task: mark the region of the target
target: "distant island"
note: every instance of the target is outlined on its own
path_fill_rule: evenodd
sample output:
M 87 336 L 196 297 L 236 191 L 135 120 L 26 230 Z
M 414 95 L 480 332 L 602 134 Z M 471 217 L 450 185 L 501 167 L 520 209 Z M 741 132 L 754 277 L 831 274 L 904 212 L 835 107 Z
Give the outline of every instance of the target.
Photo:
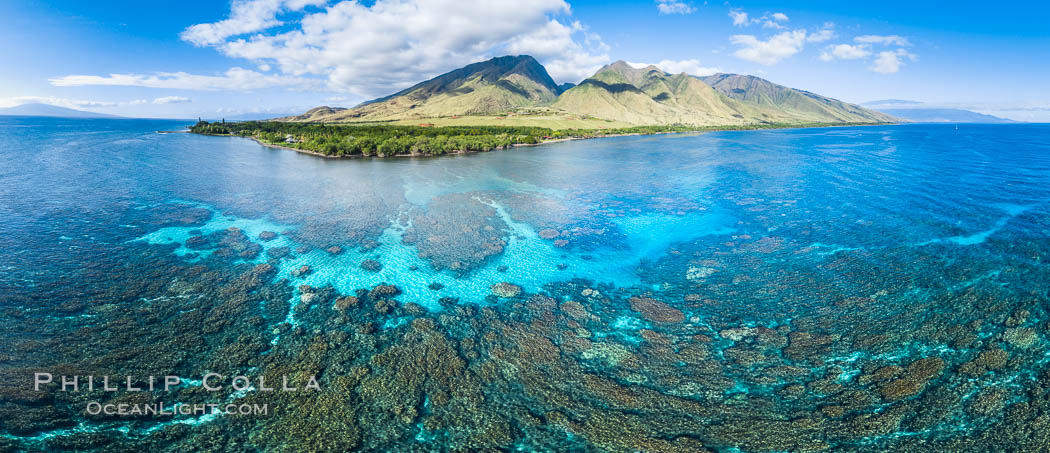
M 686 74 L 669 74 L 654 66 L 636 68 L 621 60 L 605 66 L 578 84 L 556 84 L 542 65 L 529 55 L 499 57 L 451 71 L 393 94 L 347 108 L 320 106 L 304 113 L 262 122 L 198 122 L 189 131 L 208 135 L 233 135 L 253 138 L 261 143 L 330 157 L 428 155 L 489 150 L 549 141 L 614 135 L 717 130 L 884 124 L 900 121 L 887 114 L 804 91 L 785 87 L 754 76 L 727 74 L 699 77 Z
M 963 109 L 932 106 L 922 102 L 896 99 L 888 99 L 886 100 L 872 101 L 863 104 L 864 106 L 902 119 L 909 122 L 928 123 L 985 123 L 994 124 L 1019 123 L 1017 121 Z
M 124 117 L 72 109 L 41 103 L 27 103 L 7 108 L 0 108 L 0 116 L 27 116 L 71 118 L 127 119 Z

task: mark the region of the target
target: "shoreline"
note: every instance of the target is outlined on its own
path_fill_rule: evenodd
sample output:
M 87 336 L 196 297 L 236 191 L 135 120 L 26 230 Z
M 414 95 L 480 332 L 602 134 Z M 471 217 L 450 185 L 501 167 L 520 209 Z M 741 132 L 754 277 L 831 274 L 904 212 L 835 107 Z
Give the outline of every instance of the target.
M 476 154 L 508 149 L 518 147 L 532 147 L 555 143 L 609 137 L 668 134 L 673 133 L 693 133 L 705 131 L 691 131 L 689 132 L 663 132 L 651 134 L 632 133 L 628 134 L 614 134 L 592 137 L 573 137 L 548 140 L 533 144 L 513 144 L 506 148 L 499 148 L 487 151 L 456 150 L 440 155 L 434 156 L 422 154 L 403 154 L 384 157 L 380 156 L 349 155 L 337 156 L 323 154 L 319 152 L 264 142 L 255 137 L 226 134 L 196 134 L 199 135 L 217 137 L 242 138 L 249 139 L 264 147 L 286 150 L 321 158 L 337 160 L 344 159 L 352 159 L 375 158 L 381 159 L 400 158 L 435 158 L 445 156 L 452 156 Z M 158 131 L 158 133 L 166 133 L 169 131 Z
M 421 154 L 405 154 L 389 156 L 385 157 L 381 156 L 347 155 L 336 156 L 323 154 L 318 152 L 274 144 L 266 143 L 255 137 L 244 137 L 232 135 L 212 135 L 240 138 L 248 138 L 265 147 L 295 151 L 299 153 L 327 159 L 353 159 L 376 158 L 382 159 L 397 158 L 425 158 L 440 157 L 443 155 L 436 156 L 432 156 Z M 442 154 L 445 155 L 464 155 L 477 153 L 490 152 L 495 150 L 485 151 L 478 151 L 457 150 Z M 534 146 L 550 142 L 541 143 L 528 145 L 524 144 L 516 144 L 510 146 Z M 559 139 L 556 141 L 566 141 L 571 139 Z M 213 134 L 203 134 L 207 136 Z
M 842 127 L 879 126 L 893 125 L 902 123 L 875 123 L 867 124 L 859 123 L 857 124 L 834 124 L 807 126 L 803 125 L 795 125 L 780 127 L 756 128 L 741 127 L 737 128 L 730 127 L 706 130 L 682 131 L 672 131 L 648 133 L 633 132 L 629 133 L 592 136 L 569 137 L 547 140 L 532 144 L 526 143 L 511 144 L 507 147 L 483 151 L 457 150 L 440 155 L 410 154 L 402 154 L 390 156 L 339 155 L 341 156 L 327 155 L 319 152 L 264 142 L 257 137 L 228 134 L 219 134 L 197 133 L 190 131 L 156 131 L 160 133 L 178 133 L 182 132 L 206 136 L 241 138 L 251 139 L 261 146 L 278 149 L 288 150 L 316 157 L 335 160 L 373 158 L 383 159 L 396 158 L 432 158 L 446 156 L 453 156 L 483 153 L 520 147 L 532 147 L 556 143 L 580 140 L 587 140 L 605 138 L 635 136 L 650 136 L 670 134 L 701 134 L 713 132 L 771 130 L 808 129 Z

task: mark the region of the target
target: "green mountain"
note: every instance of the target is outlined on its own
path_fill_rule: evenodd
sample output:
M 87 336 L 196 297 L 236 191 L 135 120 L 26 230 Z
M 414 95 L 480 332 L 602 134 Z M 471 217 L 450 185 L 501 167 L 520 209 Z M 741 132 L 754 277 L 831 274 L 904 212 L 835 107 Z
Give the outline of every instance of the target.
M 282 118 L 279 120 L 298 122 L 321 121 L 349 109 L 339 107 L 319 106 L 311 109 L 302 114 Z
M 600 69 L 596 74 L 561 94 L 552 107 L 567 112 L 635 124 L 741 125 L 751 122 L 757 111 L 753 108 L 719 93 L 696 78 L 685 74 L 670 75 L 654 66 L 635 68 L 621 60 Z
M 696 77 L 685 74 L 670 75 L 654 66 L 635 68 L 621 60 L 602 68 L 594 75 L 561 95 L 552 107 L 569 112 L 637 124 L 737 125 L 780 123 L 838 123 L 893 122 L 897 119 L 885 114 L 804 91 L 781 86 L 757 77 L 728 74 L 718 74 L 707 77 Z
M 388 96 L 369 101 L 351 109 L 316 108 L 305 114 L 284 119 L 292 121 L 377 121 L 464 115 L 478 115 L 504 113 L 522 107 L 527 107 L 553 102 L 561 90 L 542 65 L 530 55 L 496 57 L 484 62 L 475 63 L 441 75 Z
M 577 84 L 556 84 L 544 67 L 532 57 L 523 55 L 494 58 L 452 71 L 388 96 L 369 101 L 350 109 L 322 106 L 303 114 L 279 119 L 285 121 L 310 122 L 356 122 L 389 121 L 412 124 L 429 118 L 443 124 L 452 121 L 459 125 L 490 123 L 509 125 L 541 121 L 555 122 L 560 128 L 595 127 L 594 123 L 608 124 L 724 126 L 764 124 L 895 122 L 895 117 L 804 91 L 781 86 L 757 77 L 728 74 L 699 77 L 684 74 L 668 74 L 656 67 L 635 68 L 621 60 L 604 66 L 597 73 Z M 509 117 L 492 117 L 513 112 Z
M 721 93 L 731 98 L 758 108 L 766 115 L 763 120 L 777 122 L 819 122 L 824 123 L 847 122 L 893 122 L 897 120 L 893 117 L 879 112 L 805 91 L 785 87 L 754 76 L 731 74 L 716 74 L 699 79 Z

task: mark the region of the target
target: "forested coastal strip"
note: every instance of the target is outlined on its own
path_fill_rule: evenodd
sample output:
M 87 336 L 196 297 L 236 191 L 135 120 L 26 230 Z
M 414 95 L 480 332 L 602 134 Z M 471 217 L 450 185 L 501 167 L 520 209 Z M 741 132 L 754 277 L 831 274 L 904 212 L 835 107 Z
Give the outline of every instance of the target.
M 677 125 L 641 126 L 601 129 L 558 129 L 518 126 L 449 126 L 439 127 L 384 125 L 338 125 L 319 123 L 295 123 L 279 121 L 209 122 L 201 121 L 190 127 L 190 132 L 205 135 L 234 136 L 252 138 L 265 145 L 276 146 L 328 157 L 351 157 L 436 156 L 456 153 L 489 151 L 519 145 L 530 145 L 553 141 L 624 135 L 643 135 L 664 133 L 836 126 L 869 125 L 876 123 L 861 123 L 763 124 L 740 126 L 712 126 L 704 127 Z

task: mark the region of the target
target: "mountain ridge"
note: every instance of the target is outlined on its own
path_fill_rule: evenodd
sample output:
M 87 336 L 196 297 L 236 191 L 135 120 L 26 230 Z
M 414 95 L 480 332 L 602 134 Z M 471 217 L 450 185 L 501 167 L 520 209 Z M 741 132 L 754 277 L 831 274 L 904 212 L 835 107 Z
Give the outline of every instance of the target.
M 637 69 L 623 61 L 618 61 L 603 67 L 595 74 L 561 95 L 552 107 L 569 112 L 637 124 L 739 125 L 747 123 L 747 116 L 755 114 L 750 108 L 719 94 L 698 79 L 683 73 L 671 75 L 652 65 Z
M 892 117 L 854 104 L 850 104 L 807 91 L 783 86 L 755 76 L 723 73 L 699 78 L 716 90 L 736 100 L 760 106 L 770 111 L 771 115 L 780 114 L 794 120 L 824 122 L 894 122 Z
M 579 120 L 590 118 L 620 124 L 647 125 L 731 126 L 782 124 L 849 123 L 885 123 L 898 121 L 892 116 L 805 91 L 785 87 L 754 76 L 727 74 L 699 77 L 684 73 L 670 74 L 653 65 L 638 69 L 622 60 L 605 65 L 593 75 L 576 84 L 557 84 L 540 63 L 528 55 L 498 57 L 450 71 L 392 94 L 365 102 L 351 108 L 320 106 L 302 114 L 277 119 L 281 121 L 308 122 L 425 122 L 429 119 L 492 116 L 516 119 L 531 114 L 541 114 Z M 458 124 L 470 124 L 468 119 Z

